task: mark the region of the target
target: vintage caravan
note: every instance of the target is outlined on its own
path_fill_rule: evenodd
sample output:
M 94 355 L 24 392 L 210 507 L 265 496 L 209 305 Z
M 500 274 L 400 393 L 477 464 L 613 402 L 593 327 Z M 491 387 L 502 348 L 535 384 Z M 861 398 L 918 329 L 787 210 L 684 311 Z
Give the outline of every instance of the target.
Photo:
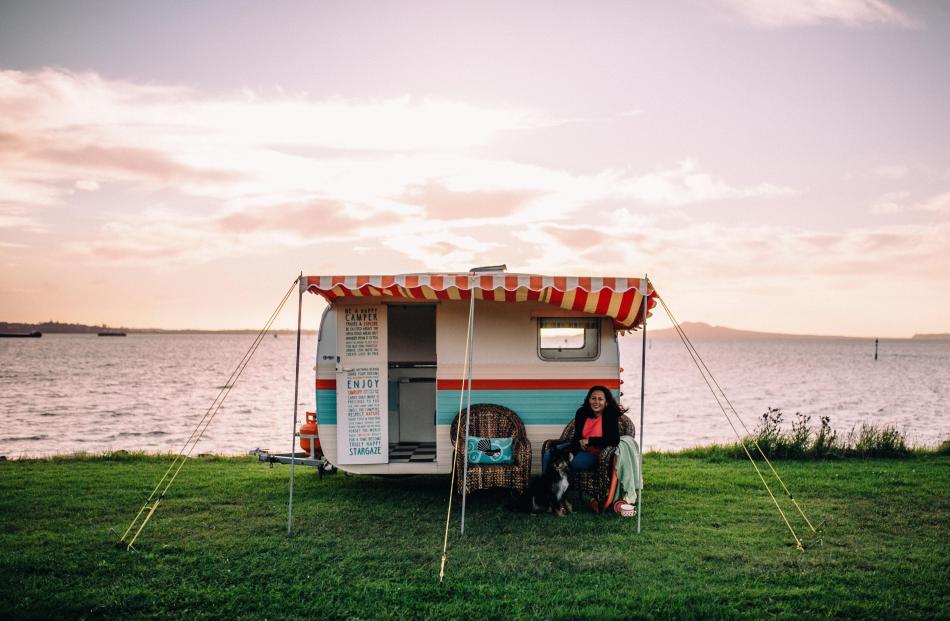
M 501 266 L 462 273 L 428 273 L 379 276 L 302 276 L 296 279 L 208 411 L 118 542 L 131 549 L 272 323 L 295 288 L 298 292 L 297 375 L 294 404 L 294 450 L 285 455 L 253 450 L 262 462 L 291 464 L 287 534 L 291 534 L 295 464 L 318 466 L 320 474 L 332 467 L 355 473 L 387 475 L 452 473 L 456 460 L 453 439 L 468 445 L 460 424 L 454 439 L 450 431 L 453 422 L 466 407 L 490 403 L 514 412 L 523 424 L 531 448 L 533 472 L 539 472 L 543 441 L 559 437 L 592 386 L 601 385 L 621 396 L 618 335 L 623 332 L 643 328 L 639 418 L 640 446 L 643 442 L 643 373 L 646 358 L 645 323 L 656 303 L 661 303 L 791 533 L 799 550 L 805 549 L 732 419 L 741 419 L 684 332 L 646 278 L 571 277 L 508 273 Z M 316 360 L 315 404 L 322 454 L 315 453 L 315 433 L 297 431 L 302 304 L 306 293 L 321 295 L 328 303 L 320 322 Z M 814 535 L 819 534 L 753 437 L 752 444 Z M 450 492 L 440 578 L 444 571 L 453 496 Z M 637 493 L 636 525 L 639 533 L 643 493 Z M 458 456 L 467 472 L 470 450 Z M 464 533 L 465 495 L 462 491 L 461 524 Z M 295 446 L 309 440 L 309 450 L 300 453 Z
M 319 329 L 316 363 L 315 408 L 324 460 L 348 472 L 378 474 L 450 473 L 454 456 L 449 428 L 462 407 L 478 403 L 498 404 L 513 410 L 523 422 L 532 445 L 533 469 L 539 470 L 541 442 L 559 435 L 592 385 L 604 385 L 619 396 L 621 388 L 617 333 L 638 328 L 655 303 L 655 294 L 647 278 L 558 277 L 510 273 L 497 269 L 464 273 L 430 273 L 383 276 L 302 276 L 299 291 L 322 295 L 328 302 Z

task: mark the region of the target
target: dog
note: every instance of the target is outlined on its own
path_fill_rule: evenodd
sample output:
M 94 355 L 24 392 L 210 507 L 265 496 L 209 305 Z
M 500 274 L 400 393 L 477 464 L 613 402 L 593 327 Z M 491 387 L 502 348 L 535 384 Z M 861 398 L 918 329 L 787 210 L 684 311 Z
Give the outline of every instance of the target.
M 533 480 L 526 491 L 517 501 L 512 509 L 535 514 L 549 512 L 558 517 L 562 517 L 569 513 L 573 513 L 573 507 L 566 497 L 566 493 L 569 487 L 568 471 L 570 462 L 572 456 L 568 449 L 559 449 L 555 448 L 551 453 L 547 470 Z

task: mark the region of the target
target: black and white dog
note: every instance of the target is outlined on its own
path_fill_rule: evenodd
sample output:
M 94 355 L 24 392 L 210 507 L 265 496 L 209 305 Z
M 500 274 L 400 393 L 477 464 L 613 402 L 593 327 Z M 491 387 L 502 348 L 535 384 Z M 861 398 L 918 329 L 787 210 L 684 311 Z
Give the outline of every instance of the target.
M 571 455 L 568 449 L 559 449 L 555 448 L 551 453 L 547 470 L 533 480 L 526 491 L 518 500 L 514 506 L 513 510 L 535 513 L 551 512 L 556 516 L 561 517 L 574 511 L 571 504 L 565 496 L 569 486 L 568 473 Z

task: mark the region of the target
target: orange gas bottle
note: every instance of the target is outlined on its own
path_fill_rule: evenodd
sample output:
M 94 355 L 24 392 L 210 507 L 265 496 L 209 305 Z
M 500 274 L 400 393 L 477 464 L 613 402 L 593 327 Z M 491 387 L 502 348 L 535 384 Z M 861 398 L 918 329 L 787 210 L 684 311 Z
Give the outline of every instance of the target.
M 311 449 L 311 438 L 302 436 L 317 436 L 318 432 L 318 428 L 316 418 L 316 413 L 312 412 L 306 412 L 306 422 L 299 428 L 300 438 L 300 446 L 302 450 L 309 454 Z M 320 455 L 320 449 L 321 447 L 319 437 L 313 439 L 314 444 L 313 451 L 314 455 Z

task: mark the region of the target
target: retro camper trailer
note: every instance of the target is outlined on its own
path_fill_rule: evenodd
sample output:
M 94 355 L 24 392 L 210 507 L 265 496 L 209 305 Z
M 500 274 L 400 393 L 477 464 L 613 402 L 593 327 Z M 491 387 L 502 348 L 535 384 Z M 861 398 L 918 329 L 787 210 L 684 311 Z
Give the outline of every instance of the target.
M 601 385 L 621 396 L 618 334 L 643 327 L 644 344 L 641 360 L 639 445 L 643 446 L 643 374 L 646 359 L 645 322 L 660 299 L 647 278 L 569 277 L 508 273 L 500 266 L 463 273 L 433 273 L 369 276 L 299 276 L 165 474 L 153 490 L 118 542 L 131 549 L 259 344 L 294 289 L 299 293 L 293 443 L 309 441 L 309 451 L 275 455 L 259 449 L 252 451 L 262 462 L 291 464 L 287 533 L 292 533 L 294 465 L 332 466 L 348 472 L 385 475 L 451 473 L 456 462 L 450 429 L 457 416 L 473 405 L 499 406 L 518 415 L 531 446 L 533 470 L 538 472 L 543 441 L 558 437 L 592 385 Z M 329 304 L 321 319 L 316 360 L 315 404 L 322 454 L 315 454 L 317 434 L 297 431 L 302 304 L 306 292 L 321 295 Z M 795 540 L 798 550 L 805 549 L 723 404 L 739 416 L 664 303 L 665 309 Z M 753 444 L 814 535 L 820 532 L 807 518 L 757 443 Z M 452 498 L 450 493 L 440 579 L 444 574 Z M 642 493 L 637 494 L 636 525 L 640 533 Z M 461 526 L 464 533 L 466 485 L 462 485 Z M 471 436 L 462 437 L 460 424 L 455 437 L 466 446 Z M 468 470 L 469 450 L 459 455 Z
M 655 303 L 655 294 L 646 278 L 563 277 L 508 273 L 498 269 L 465 273 L 430 273 L 383 276 L 302 276 L 299 291 L 321 295 L 329 303 L 320 323 L 316 361 L 315 407 L 321 445 L 325 461 L 347 472 L 373 474 L 413 474 L 450 473 L 454 456 L 449 427 L 463 406 L 480 403 L 498 404 L 513 410 L 524 424 L 532 449 L 534 471 L 539 470 L 542 441 L 559 435 L 592 385 L 603 384 L 619 396 L 621 385 L 617 333 L 638 328 Z

